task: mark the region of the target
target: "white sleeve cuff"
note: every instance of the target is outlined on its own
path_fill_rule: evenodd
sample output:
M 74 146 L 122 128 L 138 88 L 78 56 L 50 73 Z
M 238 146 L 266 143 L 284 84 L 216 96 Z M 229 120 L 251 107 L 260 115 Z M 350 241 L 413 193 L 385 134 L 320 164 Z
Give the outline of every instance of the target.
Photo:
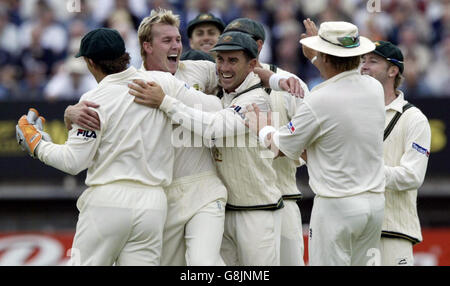
M 268 145 L 266 145 L 265 140 L 268 134 L 271 133 L 273 133 L 277 130 L 274 127 L 269 125 L 270 126 L 266 126 L 260 130 L 259 134 L 259 138 L 260 142 L 263 146 L 268 147 Z
M 168 113 L 170 109 L 171 109 L 173 105 L 176 101 L 176 99 L 170 96 L 166 95 L 163 100 L 160 106 L 159 105 L 159 109 L 166 113 Z
M 278 74 L 274 73 L 269 79 L 269 85 L 272 90 L 279 91 L 284 91 L 280 88 L 279 84 L 279 81 L 282 79 L 287 79 L 288 77 Z

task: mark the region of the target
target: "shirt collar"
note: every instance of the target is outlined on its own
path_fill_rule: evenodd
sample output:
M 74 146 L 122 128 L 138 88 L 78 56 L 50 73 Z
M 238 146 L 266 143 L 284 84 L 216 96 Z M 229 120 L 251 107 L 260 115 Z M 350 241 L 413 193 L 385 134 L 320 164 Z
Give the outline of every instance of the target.
M 404 98 L 404 95 L 402 91 L 399 91 L 399 94 L 396 99 L 392 101 L 389 105 L 385 106 L 385 110 L 387 111 L 389 110 L 393 110 L 402 113 L 403 111 L 403 106 L 405 105 L 406 101 Z
M 261 81 L 260 78 L 255 74 L 256 73 L 250 72 L 245 79 L 233 92 L 229 93 L 227 93 L 224 89 L 224 96 L 234 96 L 239 93 L 246 90 L 247 89 L 252 86 L 259 83 Z
M 102 80 L 99 84 L 99 86 L 102 86 L 109 83 L 122 81 L 124 79 L 128 78 L 137 72 L 136 68 L 135 68 L 132 66 L 127 69 L 121 72 L 109 75 L 108 75 L 104 78 Z
M 360 75 L 360 74 L 357 69 L 353 69 L 353 70 L 343 72 L 336 75 L 321 83 L 313 88 L 311 91 L 314 91 L 322 88 L 325 87 L 325 86 L 338 81 L 346 77 L 354 75 Z

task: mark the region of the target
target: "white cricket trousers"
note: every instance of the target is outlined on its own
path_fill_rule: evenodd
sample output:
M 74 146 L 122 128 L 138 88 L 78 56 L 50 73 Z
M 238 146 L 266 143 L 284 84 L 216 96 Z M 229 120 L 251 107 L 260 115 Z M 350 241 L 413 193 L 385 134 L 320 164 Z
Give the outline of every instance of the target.
M 227 266 L 280 266 L 280 243 L 281 231 L 282 209 L 277 210 L 255 210 L 243 211 L 227 210 L 225 214 L 225 228 L 221 251 L 222 256 Z
M 339 198 L 322 197 L 315 195 L 311 216 L 309 234 L 309 265 L 314 266 L 364 266 L 369 264 L 372 259 L 379 259 L 374 264 L 378 266 L 380 262 L 379 247 L 384 211 L 384 193 L 365 192 L 360 194 L 352 196 Z
M 413 243 L 408 240 L 400 238 L 393 238 L 381 237 L 380 247 L 381 255 L 381 266 L 413 266 L 414 264 L 413 247 Z
M 163 237 L 163 245 L 161 261 L 161 265 L 166 266 L 223 266 L 225 265 L 220 255 L 220 248 L 223 236 L 225 215 L 225 207 L 227 196 L 227 192 L 225 187 L 215 172 L 202 172 L 201 174 L 179 178 L 173 181 L 171 185 L 165 188 L 168 204 L 168 212 Z
M 303 234 L 302 221 L 301 217 L 300 210 L 295 200 L 284 200 L 284 207 L 282 210 L 281 242 L 280 240 L 280 266 L 304 266 L 304 247 Z
M 163 229 L 166 217 L 167 207 L 166 197 L 162 187 L 155 187 L 129 182 L 122 181 L 110 184 L 88 188 L 80 197 L 77 202 L 77 207 L 80 211 L 71 253 L 70 265 L 97 266 L 123 265 L 128 266 L 158 266 L 160 262 Z

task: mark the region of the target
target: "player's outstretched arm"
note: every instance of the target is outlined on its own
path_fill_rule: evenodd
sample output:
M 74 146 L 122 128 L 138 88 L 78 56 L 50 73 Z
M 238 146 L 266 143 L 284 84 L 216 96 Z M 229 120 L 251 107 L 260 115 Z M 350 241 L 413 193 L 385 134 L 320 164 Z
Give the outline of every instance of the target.
M 269 70 L 259 67 L 255 67 L 253 72 L 259 76 L 262 82 L 265 87 L 269 87 L 275 90 L 280 91 L 286 91 L 296 97 L 303 98 L 304 96 L 304 92 L 299 79 L 293 76 L 289 77 L 279 75 Z
M 34 109 L 30 109 L 28 115 L 23 115 L 20 119 L 16 127 L 16 134 L 17 140 L 21 147 L 28 152 L 31 156 L 36 157 L 41 161 L 48 165 L 58 169 L 71 175 L 75 175 L 87 168 L 95 154 L 97 148 L 101 137 L 101 132 L 89 131 L 77 128 L 72 129 L 69 133 L 68 139 L 64 145 L 54 144 L 48 134 L 43 131 L 43 126 L 45 119 Z
M 167 91 L 172 93 L 166 93 L 160 85 L 156 83 L 150 83 L 140 80 L 134 80 L 133 84 L 129 84 L 130 89 L 129 93 L 135 97 L 135 102 L 152 108 L 158 108 L 164 112 L 174 122 L 181 125 L 187 129 L 204 138 L 209 140 L 229 136 L 230 134 L 237 135 L 248 133 L 248 130 L 243 123 L 241 117 L 232 108 L 222 109 L 220 99 L 214 96 L 204 94 L 198 91 L 188 88 L 180 81 L 172 79 L 172 85 L 176 86 L 171 90 L 166 87 Z

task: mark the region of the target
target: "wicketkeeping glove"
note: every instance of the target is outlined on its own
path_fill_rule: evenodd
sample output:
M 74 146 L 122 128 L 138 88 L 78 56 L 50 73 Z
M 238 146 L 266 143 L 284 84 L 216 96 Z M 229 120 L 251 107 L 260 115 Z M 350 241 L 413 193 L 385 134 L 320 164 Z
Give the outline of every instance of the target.
M 45 122 L 45 118 L 41 116 L 38 116 L 40 117 L 36 119 L 35 124 L 33 124 L 42 135 L 42 140 L 49 142 L 53 142 L 51 136 L 47 133 L 42 130 L 44 129 L 43 125 Z M 28 119 L 28 116 L 27 117 Z
M 24 115 L 20 118 L 16 127 L 16 138 L 18 142 L 22 149 L 26 151 L 33 157 L 35 157 L 34 152 L 41 140 L 50 141 L 51 143 L 51 137 L 46 133 L 42 131 L 45 120 L 43 117 L 39 117 L 39 113 L 36 109 L 30 108 L 28 114 L 29 115 Z

